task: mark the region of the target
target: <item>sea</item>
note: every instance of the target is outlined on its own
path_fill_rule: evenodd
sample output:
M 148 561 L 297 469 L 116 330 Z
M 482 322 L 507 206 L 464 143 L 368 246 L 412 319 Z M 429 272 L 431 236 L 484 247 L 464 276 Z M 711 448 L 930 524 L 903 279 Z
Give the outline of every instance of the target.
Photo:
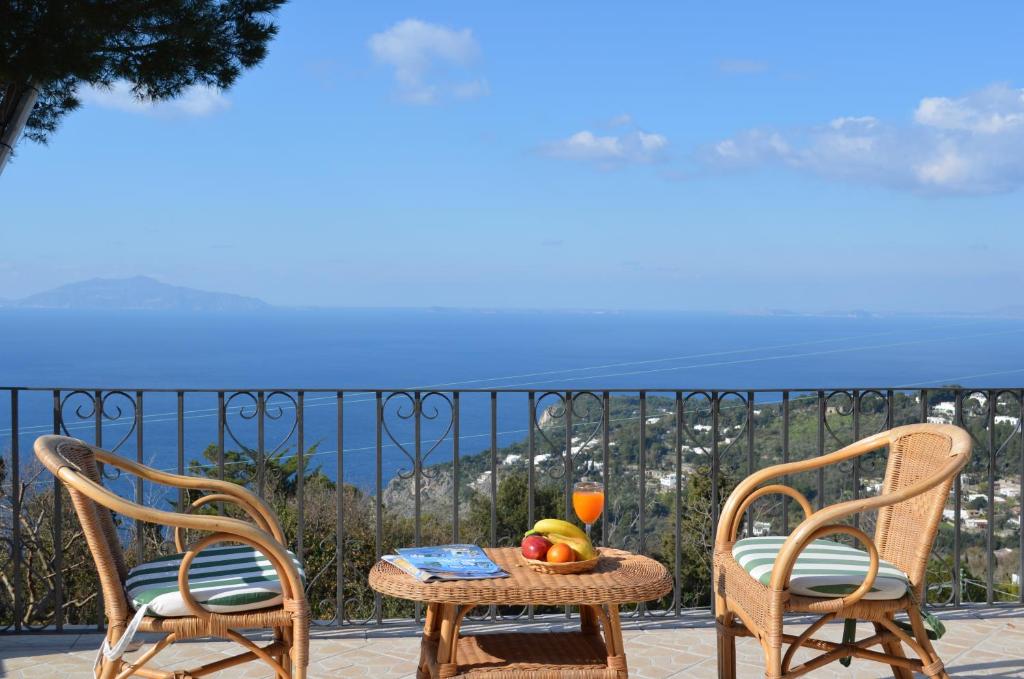
M 508 311 L 433 309 L 281 309 L 241 313 L 0 309 L 0 450 L 9 456 L 12 443 L 12 387 L 41 388 L 18 393 L 18 444 L 23 466 L 36 436 L 54 430 L 53 389 L 60 389 L 63 430 L 93 442 L 98 434 L 91 395 L 98 388 L 106 395 L 99 433 L 101 444 L 160 468 L 177 469 L 179 438 L 186 463 L 218 440 L 217 392 L 222 389 L 227 403 L 226 448 L 253 451 L 294 455 L 298 444 L 298 390 L 302 390 L 302 432 L 307 464 L 373 492 L 396 474 L 408 471 L 416 454 L 415 418 L 407 418 L 415 390 L 423 397 L 419 452 L 426 465 L 451 460 L 453 449 L 451 389 L 481 390 L 459 394 L 459 455 L 471 455 L 490 449 L 492 433 L 491 389 L 534 389 L 539 398 L 550 391 L 606 390 L 628 394 L 641 388 L 656 393 L 691 389 L 724 390 L 899 386 L 930 387 L 953 383 L 983 387 L 1024 386 L 1024 319 L 917 315 L 793 315 L 660 312 Z M 495 398 L 493 432 L 499 447 L 524 439 L 531 423 L 558 396 L 550 395 L 531 413 L 524 393 L 500 394 Z M 261 391 L 267 403 L 261 437 L 254 405 Z M 337 390 L 344 390 L 342 434 L 339 438 Z M 386 426 L 376 427 L 378 389 Z

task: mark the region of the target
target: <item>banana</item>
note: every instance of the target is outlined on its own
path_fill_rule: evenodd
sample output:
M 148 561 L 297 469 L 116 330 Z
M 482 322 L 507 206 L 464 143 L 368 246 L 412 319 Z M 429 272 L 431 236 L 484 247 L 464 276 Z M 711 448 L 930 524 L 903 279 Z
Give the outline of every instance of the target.
M 570 522 L 563 520 L 548 518 L 550 519 L 542 519 L 536 522 L 531 532 L 543 534 L 554 533 L 573 538 L 579 538 L 586 539 L 586 533 L 574 524 Z
M 563 543 L 569 545 L 578 556 L 580 560 L 588 560 L 598 555 L 591 543 L 586 537 L 580 538 L 566 536 L 555 533 L 549 533 L 544 536 L 554 544 Z
M 534 534 L 540 534 L 554 544 L 563 543 L 569 545 L 578 556 L 580 560 L 586 560 L 596 557 L 597 553 L 585 532 L 570 522 L 556 519 L 542 519 L 536 523 L 533 529 L 527 532 L 527 535 Z

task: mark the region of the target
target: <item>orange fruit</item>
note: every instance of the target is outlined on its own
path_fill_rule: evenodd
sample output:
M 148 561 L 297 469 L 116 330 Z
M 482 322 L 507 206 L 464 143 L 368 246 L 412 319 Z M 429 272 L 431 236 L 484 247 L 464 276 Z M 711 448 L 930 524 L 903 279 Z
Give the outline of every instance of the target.
M 574 551 L 568 544 L 559 543 L 551 546 L 547 552 L 546 561 L 553 563 L 566 563 L 576 561 L 576 555 Z

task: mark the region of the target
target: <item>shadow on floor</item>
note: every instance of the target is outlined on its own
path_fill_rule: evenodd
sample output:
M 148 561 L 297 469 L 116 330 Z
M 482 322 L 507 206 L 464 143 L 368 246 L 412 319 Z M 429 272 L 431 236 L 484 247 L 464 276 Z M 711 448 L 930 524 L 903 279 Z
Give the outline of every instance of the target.
M 988 679 L 1019 679 L 1024 678 L 1024 658 L 1014 659 L 962 665 L 958 665 L 947 668 L 948 673 L 953 677 L 967 679 L 974 677 L 984 677 Z

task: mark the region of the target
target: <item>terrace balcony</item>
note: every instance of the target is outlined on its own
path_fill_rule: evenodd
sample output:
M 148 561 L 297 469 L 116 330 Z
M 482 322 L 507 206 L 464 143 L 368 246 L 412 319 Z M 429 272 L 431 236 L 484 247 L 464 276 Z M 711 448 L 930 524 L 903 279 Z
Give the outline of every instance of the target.
M 332 629 L 315 632 L 311 644 L 310 677 L 316 679 L 334 677 L 380 679 L 414 679 L 420 641 L 419 629 L 411 624 L 391 622 L 365 630 Z M 1024 661 L 1019 650 L 1024 644 L 1024 608 L 952 610 L 941 615 L 949 632 L 936 646 L 952 677 L 1024 677 Z M 652 620 L 625 622 L 624 638 L 629 659 L 630 676 L 645 679 L 715 679 L 717 675 L 714 626 L 705 612 L 667 621 Z M 0 676 L 16 679 L 76 679 L 89 676 L 103 635 L 93 630 L 60 634 L 0 636 Z M 235 652 L 230 642 L 198 641 L 174 645 L 155 667 L 167 668 L 198 665 Z M 880 666 L 856 661 L 847 669 L 836 663 L 812 673 L 812 677 L 847 679 L 889 679 L 892 675 Z M 762 650 L 752 638 L 738 641 L 739 677 L 761 677 L 763 673 Z M 265 668 L 253 664 L 211 675 L 220 679 L 270 676 Z M 481 623 L 465 626 L 466 632 L 475 634 L 521 627 L 518 623 L 493 624 Z M 822 633 L 822 638 L 839 641 L 843 625 L 832 624 Z M 530 631 L 554 630 L 566 624 L 562 621 L 530 624 Z M 811 654 L 802 651 L 797 657 L 798 663 Z M 858 632 L 868 635 L 867 625 Z
M 953 676 L 1024 676 L 1023 534 L 1020 527 L 1024 389 L 963 387 L 905 388 L 895 387 L 752 390 L 482 390 L 308 389 L 160 390 L 125 388 L 0 388 L 0 513 L 4 551 L 0 556 L 0 676 L 88 676 L 105 622 L 94 571 L 66 496 L 36 462 L 30 445 L 39 434 L 66 433 L 159 468 L 243 483 L 268 500 L 281 516 L 291 547 L 307 565 L 307 592 L 314 618 L 310 673 L 312 677 L 414 677 L 421 608 L 371 592 L 366 583 L 367 571 L 379 557 L 402 545 L 465 541 L 488 545 L 515 545 L 523 530 L 543 516 L 571 514 L 571 483 L 585 476 L 605 482 L 608 509 L 594 529 L 602 544 L 644 553 L 663 562 L 674 576 L 675 590 L 664 598 L 624 611 L 625 644 L 632 677 L 715 677 L 715 630 L 710 610 L 710 544 L 722 501 L 736 482 L 765 465 L 820 456 L 882 429 L 918 421 L 953 422 L 971 432 L 974 456 L 950 493 L 929 571 L 928 602 L 950 631 L 936 646 Z M 818 507 L 879 492 L 885 454 L 872 454 L 832 470 L 803 473 L 790 480 Z M 470 614 L 468 633 L 529 626 L 543 629 L 578 624 L 556 609 L 481 608 Z M 785 534 L 800 521 L 799 507 L 767 497 L 751 508 L 743 530 L 748 534 Z M 194 497 L 108 472 L 105 485 L 124 496 L 151 507 L 182 508 Z M 118 525 L 128 559 L 140 561 L 172 549 L 169 534 L 127 519 Z M 159 658 L 158 667 L 227 654 L 229 644 L 205 640 L 177 644 Z M 757 642 L 739 640 L 739 676 L 761 676 L 763 666 Z M 849 669 L 834 664 L 810 676 L 883 677 L 883 667 L 855 660 Z M 252 663 L 221 676 L 268 676 L 264 667 Z M 875 517 L 863 514 L 855 520 L 869 534 Z M 839 640 L 842 624 L 831 624 L 823 636 Z

